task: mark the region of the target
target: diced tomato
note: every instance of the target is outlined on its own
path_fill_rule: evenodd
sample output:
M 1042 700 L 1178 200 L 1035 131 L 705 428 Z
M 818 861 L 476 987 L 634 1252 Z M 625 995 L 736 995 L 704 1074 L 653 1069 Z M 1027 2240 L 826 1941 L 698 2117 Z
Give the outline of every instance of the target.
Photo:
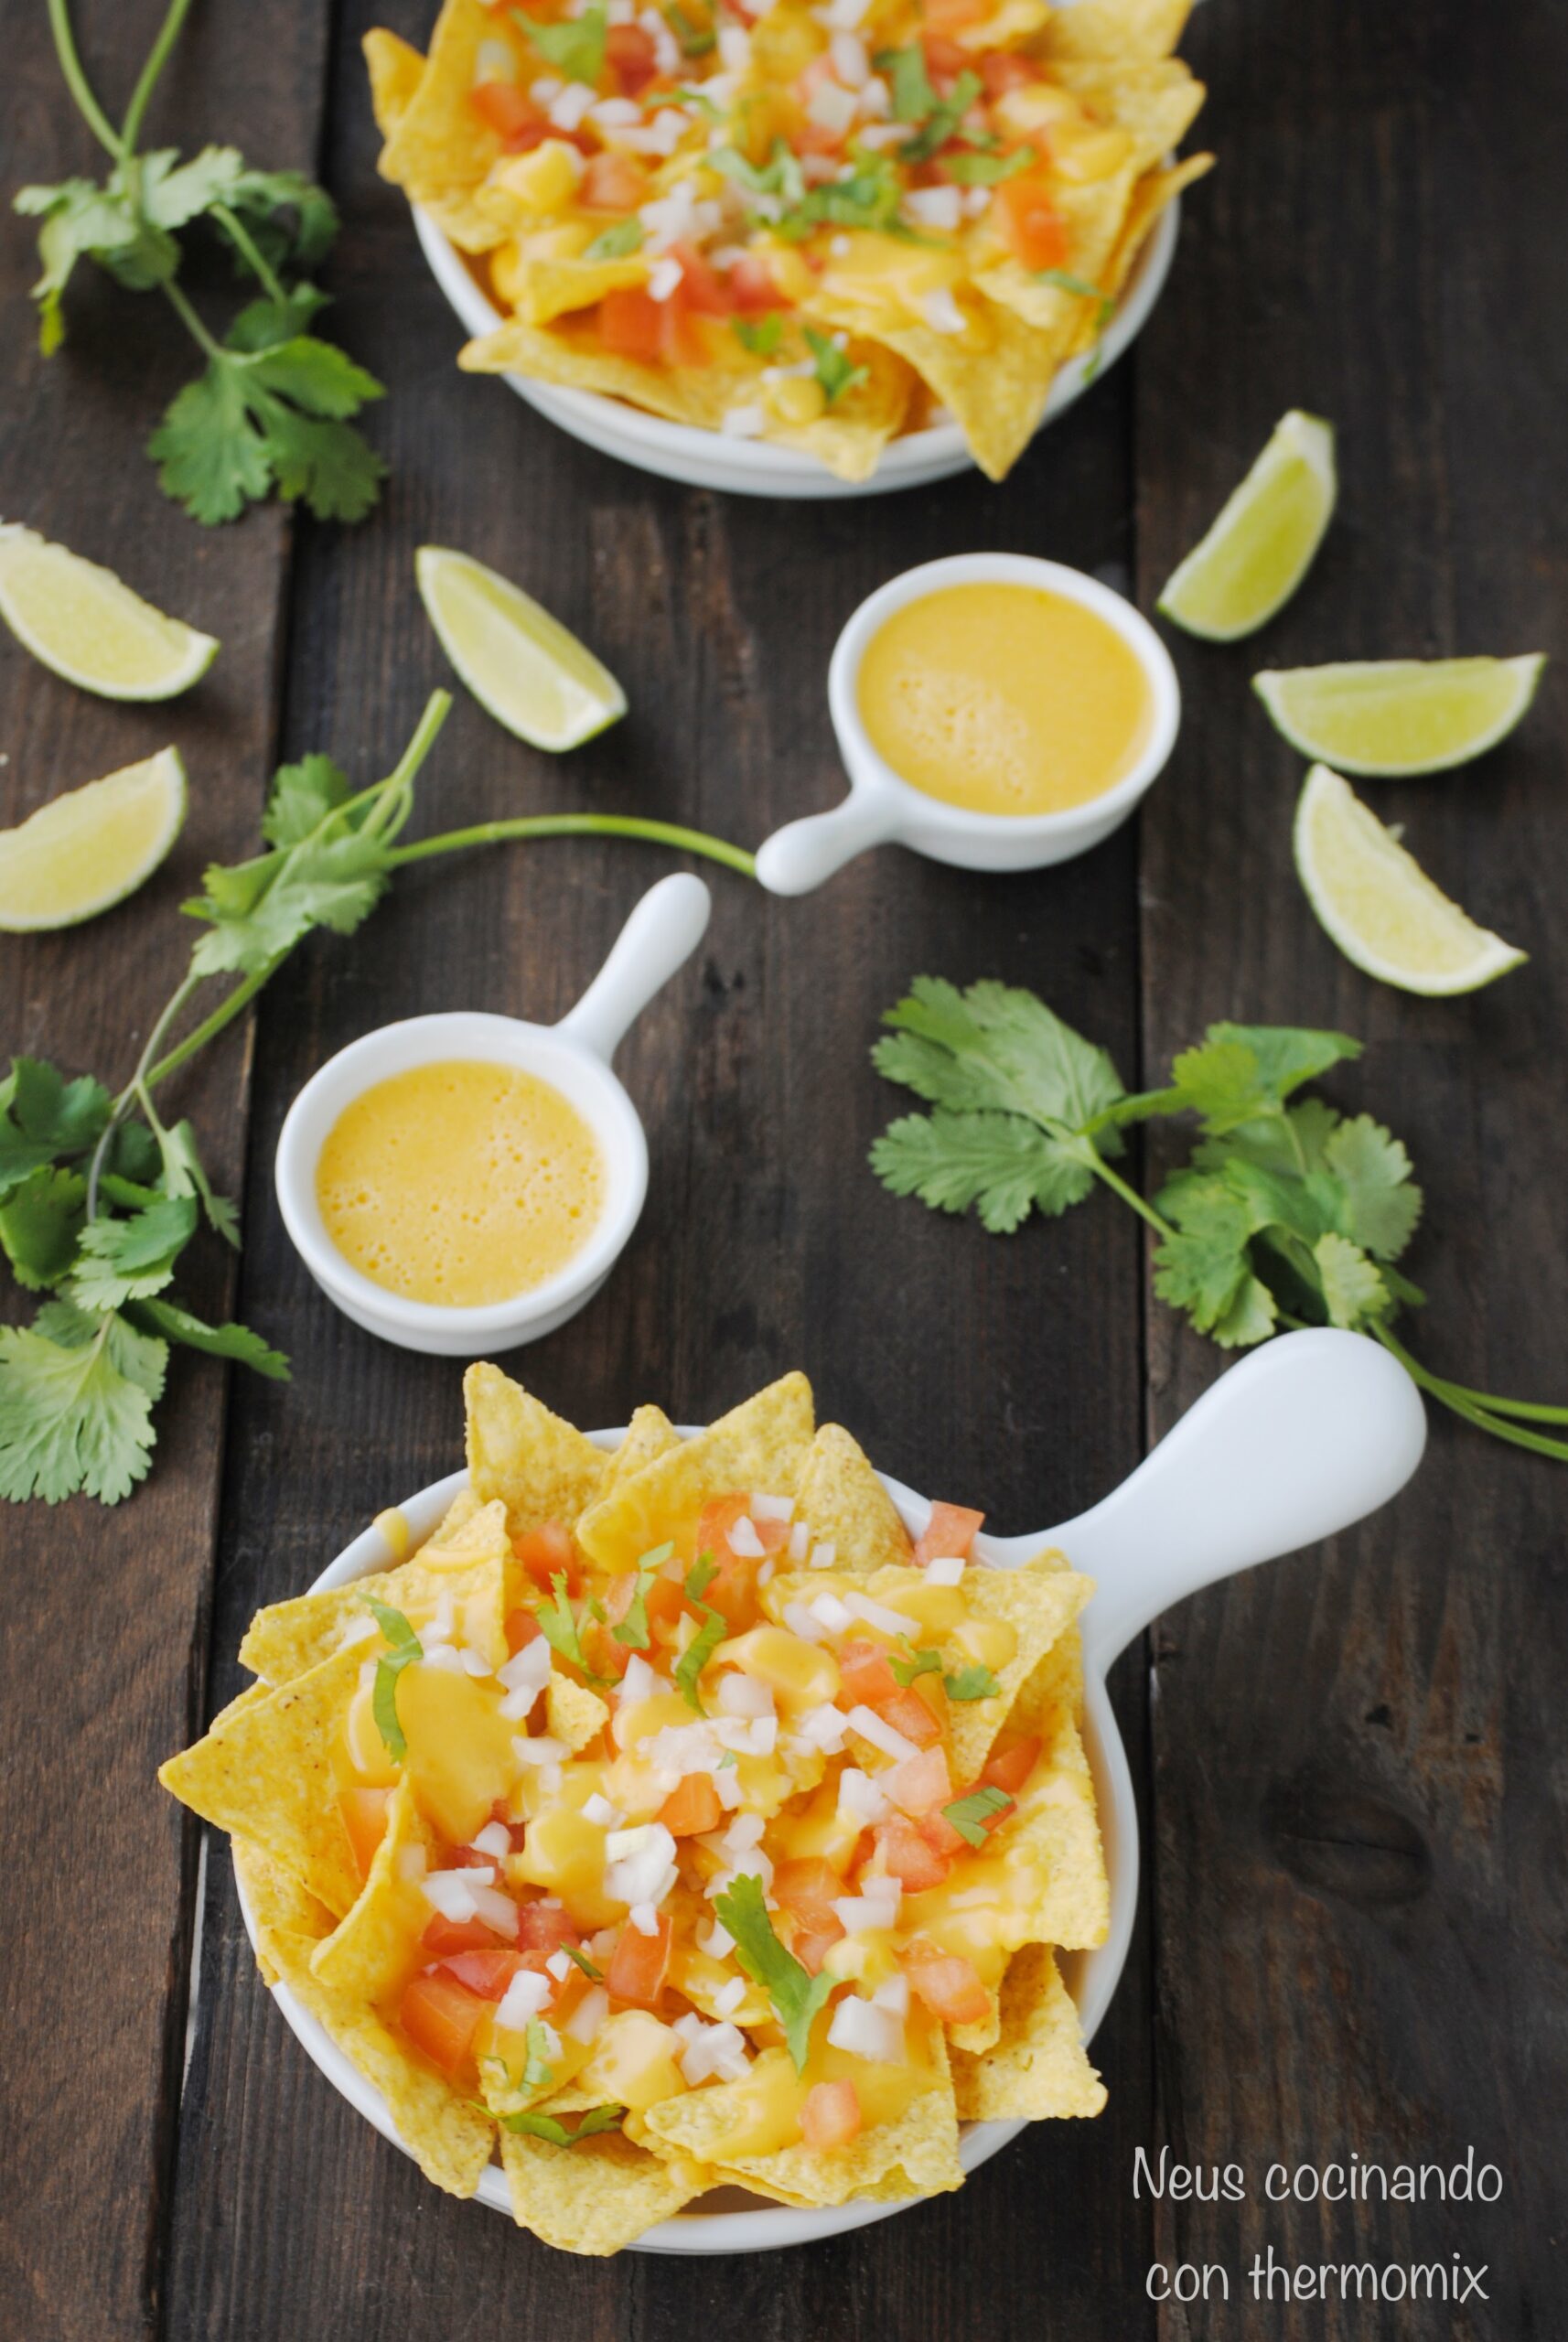
M 672 1945 L 673 1925 L 668 1915 L 660 1915 L 654 1935 L 645 1935 L 628 1920 L 622 1928 L 606 1974 L 606 1985 L 612 1999 L 658 2013 Z
M 950 1862 L 933 1849 L 912 1821 L 897 1812 L 876 1825 L 874 1835 L 886 1873 L 899 1879 L 905 1889 L 917 1894 L 941 1884 L 948 1875 Z
M 398 2019 L 408 2036 L 431 2061 L 450 2077 L 456 2077 L 470 2060 L 475 2035 L 490 2004 L 448 1974 L 437 1970 L 418 1973 L 403 1993 Z
M 443 1867 L 493 1867 L 495 1857 L 471 1845 L 453 1849 L 446 1859 Z
M 942 1728 L 929 1707 L 912 1684 L 908 1687 L 897 1687 L 892 1696 L 880 1703 L 877 1712 L 885 1722 L 915 1744 L 917 1748 L 929 1748 L 941 1739 Z
M 978 22 L 991 13 L 995 0 L 925 0 L 924 16 L 927 27 L 938 36 L 950 36 Z
M 990 2012 L 992 1999 L 972 1962 L 961 1955 L 946 1953 L 928 1939 L 916 1936 L 899 1955 L 912 1989 L 943 2024 L 972 2024 L 983 2019 Z
M 1010 90 L 1030 84 L 1039 78 L 1037 71 L 1028 59 L 1013 51 L 993 50 L 979 59 L 978 67 L 988 97 L 993 99 Z
M 750 252 L 741 252 L 732 263 L 728 274 L 729 294 L 735 306 L 744 313 L 762 313 L 783 305 L 783 298 L 765 262 Z
M 1036 271 L 1065 265 L 1069 252 L 1066 227 L 1055 207 L 1047 182 L 1027 172 L 1003 182 L 994 190 L 993 209 L 997 226 L 1013 252 L 1024 266 Z
M 639 24 L 611 25 L 606 34 L 605 49 L 607 64 L 618 78 L 622 93 L 636 98 L 656 76 L 658 70 L 655 44 L 650 34 Z
M 492 78 L 478 83 L 469 92 L 469 102 L 483 122 L 513 151 L 522 151 L 527 143 L 538 143 L 550 131 L 547 118 L 534 106 L 523 91 L 510 81 Z
M 551 1521 L 511 1540 L 515 1557 L 543 1595 L 552 1593 L 552 1577 L 564 1572 L 568 1592 L 575 1597 L 581 1588 L 582 1572 L 570 1532 L 558 1522 Z
M 650 1631 L 673 1628 L 686 1606 L 681 1582 L 658 1574 L 647 1584 L 644 1595 L 644 1609 Z M 613 1578 L 603 1597 L 607 1622 L 613 1627 L 623 1622 L 635 1598 L 639 1574 L 634 1570 Z M 621 1644 L 623 1656 L 630 1647 Z
M 355 1864 L 361 1880 L 367 1877 L 375 1853 L 384 1834 L 390 1789 L 357 1787 L 343 1790 L 338 1800 L 339 1810 L 349 1841 Z
M 508 1613 L 504 1629 L 510 1655 L 514 1656 L 540 1635 L 542 1631 L 533 1612 L 520 1608 Z
M 803 2142 L 814 2151 L 821 2152 L 847 2144 L 857 2136 L 862 2126 L 862 2111 L 854 2081 L 846 2080 L 815 2083 L 807 2093 L 801 2110 L 800 2119 Z
M 444 1956 L 475 1950 L 509 1947 L 500 1933 L 478 1918 L 463 1921 L 453 1921 L 437 1913 L 426 1923 L 421 1938 L 422 1946 L 433 1955 Z
M 896 1696 L 901 1688 L 892 1671 L 886 1649 L 864 1639 L 853 1638 L 844 1643 L 839 1654 L 840 1680 L 840 1699 L 847 1705 L 861 1703 L 876 1708 Z
M 657 1817 L 675 1838 L 696 1835 L 717 1829 L 725 1813 L 711 1777 L 703 1774 L 692 1774 L 684 1777 L 676 1789 L 666 1799 Z
M 1039 1757 L 1042 1744 L 1037 1735 L 1015 1740 L 993 1748 L 979 1776 L 979 1783 L 996 1787 L 1012 1795 L 1024 1786 Z
M 922 1749 L 916 1756 L 902 1761 L 882 1776 L 881 1785 L 900 1810 L 915 1820 L 951 1800 L 952 1791 L 945 1751 L 938 1745 Z
M 793 1955 L 811 1976 L 822 1971 L 827 1953 L 846 1931 L 836 1919 L 832 1930 L 797 1931 L 789 1947 Z
M 576 197 L 583 208 L 620 212 L 634 210 L 647 199 L 650 185 L 647 170 L 632 157 L 611 150 L 594 155 L 588 161 Z
M 504 1799 L 499 1799 L 492 1802 L 489 1820 L 501 1823 L 508 1831 L 512 1852 L 521 1852 L 525 1844 L 526 1825 L 512 1819 L 508 1803 Z
M 642 287 L 625 288 L 607 294 L 598 306 L 600 339 L 607 350 L 647 363 L 695 364 L 704 362 L 707 349 L 693 328 L 678 286 L 668 300 L 660 304 Z
M 499 2002 L 515 1974 L 529 1964 L 520 1953 L 510 1949 L 473 1950 L 444 1958 L 439 1969 L 487 2002 Z
M 799 1928 L 813 1933 L 828 1933 L 835 1941 L 845 1930 L 832 1905 L 848 1892 L 843 1878 L 823 1857 L 790 1859 L 779 1865 L 772 1886 L 773 1900 L 792 1915 Z
M 576 1945 L 580 1939 L 578 1928 L 564 1907 L 535 1901 L 520 1907 L 517 1947 L 521 1952 L 551 1955 L 567 1944 Z
M 671 247 L 671 256 L 678 262 L 682 270 L 681 293 L 689 309 L 703 315 L 724 316 L 729 313 L 730 302 L 724 284 L 695 247 L 685 242 L 677 242 Z M 767 1523 L 758 1526 L 758 1540 L 767 1546 L 769 1541 L 761 1535 L 762 1528 L 782 1528 L 787 1536 L 787 1524 Z
M 929 1523 L 913 1550 L 912 1565 L 923 1568 L 929 1560 L 940 1557 L 968 1558 L 972 1541 L 986 1517 L 982 1512 L 940 1501 L 933 1504 Z M 1019 180 L 1004 183 L 1004 187 L 1016 186 Z
M 964 71 L 973 70 L 974 59 L 972 54 L 955 42 L 928 28 L 923 37 L 922 44 L 929 74 L 938 86 L 950 85 Z

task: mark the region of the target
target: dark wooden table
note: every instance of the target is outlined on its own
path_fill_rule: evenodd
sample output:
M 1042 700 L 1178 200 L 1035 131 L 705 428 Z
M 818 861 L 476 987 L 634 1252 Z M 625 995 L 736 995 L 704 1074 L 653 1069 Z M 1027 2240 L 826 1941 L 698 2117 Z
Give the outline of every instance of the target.
M 1144 607 L 1289 404 L 1339 424 L 1342 510 L 1307 588 L 1258 645 L 1176 648 L 1187 700 L 1180 749 L 1138 825 L 1064 870 L 986 880 L 884 851 L 790 905 L 717 872 L 709 942 L 628 1043 L 622 1069 L 650 1127 L 653 1183 L 639 1237 L 597 1303 L 515 1364 L 557 1408 L 594 1424 L 651 1395 L 699 1421 L 795 1363 L 887 1469 L 986 1506 L 1001 1529 L 1068 1515 L 1112 1486 L 1211 1378 L 1216 1357 L 1152 1301 L 1137 1225 L 1107 1200 L 1003 1243 L 884 1195 L 864 1155 L 895 1101 L 865 1065 L 878 1015 L 918 970 L 1034 985 L 1142 1080 L 1216 1015 L 1347 1026 L 1369 1045 L 1337 1091 L 1407 1137 L 1429 1198 L 1412 1267 L 1432 1290 L 1424 1348 L 1466 1380 L 1563 1395 L 1567 826 L 1560 673 L 1515 743 L 1472 772 L 1381 793 L 1432 870 L 1534 957 L 1528 970 L 1466 1001 L 1423 1004 L 1362 980 L 1309 919 L 1288 854 L 1297 764 L 1250 697 L 1251 669 L 1343 656 L 1565 649 L 1568 356 L 1563 295 L 1568 15 L 1551 0 L 1203 7 L 1186 47 L 1213 91 L 1201 128 L 1221 167 L 1191 200 L 1171 286 L 1137 349 L 995 489 L 973 477 L 885 500 L 779 506 L 680 489 L 597 458 L 454 362 L 460 333 L 419 261 L 403 199 L 378 181 L 358 39 L 378 19 L 422 40 L 429 0 L 199 8 L 153 127 L 320 169 L 347 213 L 331 275 L 336 330 L 392 387 L 371 426 L 393 474 L 382 510 L 360 529 L 317 528 L 273 510 L 203 532 L 161 499 L 140 444 L 187 360 L 161 305 L 83 281 L 63 356 L 34 355 L 26 226 L 5 230 L 0 508 L 118 567 L 224 639 L 213 675 L 173 709 L 138 713 L 76 694 L 0 639 L 0 819 L 174 737 L 192 771 L 192 816 L 173 860 L 137 900 L 83 931 L 0 946 L 1 1044 L 111 1074 L 128 1067 L 189 940 L 175 913 L 207 858 L 248 851 L 272 763 L 319 747 L 364 781 L 386 770 L 444 664 L 414 597 L 413 547 L 453 543 L 515 575 L 593 641 L 628 684 L 631 719 L 564 766 L 526 751 L 461 699 L 421 787 L 424 825 L 567 806 L 660 812 L 752 843 L 841 788 L 822 687 L 833 635 L 866 590 L 914 560 L 988 543 L 1059 555 L 1133 593 Z M 0 2331 L 13 2342 L 444 2342 L 456 2334 L 774 2339 L 1410 2336 L 1526 2342 L 1563 2332 L 1568 1891 L 1562 1828 L 1568 1612 L 1560 1470 L 1439 1422 L 1418 1484 L 1360 1531 L 1186 1605 L 1119 1671 L 1119 1709 L 1144 1803 L 1146 1909 L 1098 2056 L 1112 2098 L 1098 2124 L 1036 2129 L 951 2197 L 834 2243 L 746 2261 L 569 2260 L 428 2186 L 308 2066 L 257 1981 L 227 1865 L 151 1778 L 239 1682 L 232 1653 L 253 1606 L 300 1589 L 371 1512 L 459 1460 L 456 1373 L 359 1335 L 316 1292 L 278 1225 L 270 1164 L 286 1103 L 322 1057 L 383 1018 L 457 1004 L 556 1016 L 668 857 L 596 840 L 499 851 L 413 873 L 352 943 L 312 940 L 183 1092 L 247 1219 L 235 1294 L 209 1285 L 294 1356 L 292 1388 L 177 1361 L 153 1477 L 128 1505 L 5 1512 L 0 1799 Z M 1270 2244 L 1282 2261 L 1484 2262 L 1484 2292 L 1458 2309 L 1255 2308 L 1242 2272 Z M 96 165 L 57 82 L 40 0 L 5 0 L 5 187 Z M 1470 2144 L 1505 2177 L 1495 2207 L 1261 2201 L 1270 2163 L 1454 2163 Z M 1133 2191 L 1135 2149 L 1248 2170 L 1248 2200 L 1155 2204 Z M 122 104 L 156 11 L 99 0 L 80 11 L 91 70 Z M 1152 2262 L 1223 2266 L 1231 2305 L 1159 2310 L 1144 2288 Z

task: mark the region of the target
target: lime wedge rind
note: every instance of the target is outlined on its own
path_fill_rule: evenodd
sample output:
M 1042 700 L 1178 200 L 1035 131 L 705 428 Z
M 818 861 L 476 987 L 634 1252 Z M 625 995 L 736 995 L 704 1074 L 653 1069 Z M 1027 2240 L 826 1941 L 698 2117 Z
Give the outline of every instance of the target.
M 60 679 L 102 697 L 122 702 L 149 703 L 168 700 L 191 687 L 209 668 L 220 647 L 217 639 L 166 615 L 134 592 L 113 572 L 47 540 L 20 523 L 0 523 L 0 616 L 23 647 Z
M 1450 996 L 1479 989 L 1522 964 L 1529 955 L 1478 925 L 1444 894 L 1388 828 L 1358 799 L 1342 776 L 1318 763 L 1308 772 L 1298 801 L 1294 832 L 1294 865 L 1313 911 L 1337 947 L 1363 972 L 1398 988 L 1425 996 Z
M 145 759 L 52 799 L 13 830 L 0 832 L 0 932 L 40 931 L 74 926 L 113 907 L 140 887 L 166 858 L 184 825 L 188 799 L 186 770 L 177 750 L 170 747 Z
M 416 553 L 416 583 L 428 617 L 459 678 L 489 714 L 516 736 L 550 753 L 561 753 L 591 739 L 626 714 L 628 702 L 618 680 L 558 619 L 515 584 L 469 556 L 448 548 L 424 545 Z
M 1229 642 L 1255 631 L 1277 612 L 1297 589 L 1314 559 L 1332 517 L 1337 494 L 1333 426 L 1322 419 L 1294 409 L 1283 417 L 1259 457 L 1204 536 L 1173 573 L 1157 602 L 1160 612 L 1187 631 L 1206 639 Z
M 1412 777 L 1451 769 L 1479 757 L 1512 732 L 1535 698 L 1546 655 L 1528 654 L 1520 657 L 1346 662 L 1315 668 L 1261 671 L 1252 683 L 1277 730 L 1303 755 L 1362 778 Z

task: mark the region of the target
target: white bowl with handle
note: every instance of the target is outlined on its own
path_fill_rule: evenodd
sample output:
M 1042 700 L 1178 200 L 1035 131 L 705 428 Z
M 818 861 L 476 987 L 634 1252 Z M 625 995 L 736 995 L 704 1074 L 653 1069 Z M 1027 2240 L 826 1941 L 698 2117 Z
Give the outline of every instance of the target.
M 1131 1942 L 1138 1894 L 1139 1842 L 1133 1784 L 1105 1685 L 1112 1660 L 1164 1610 L 1217 1580 L 1332 1536 L 1385 1503 L 1407 1482 L 1423 1455 L 1427 1423 L 1416 1387 L 1391 1355 L 1371 1338 L 1326 1328 L 1280 1335 L 1227 1371 L 1115 1492 L 1072 1520 L 1013 1538 L 977 1537 L 975 1557 L 996 1567 L 1015 1568 L 1049 1545 L 1096 1580 L 1096 1592 L 1081 1617 L 1085 1675 L 1085 1746 L 1092 1770 L 1112 1895 L 1106 1943 L 1062 1961 L 1086 2042 L 1091 2041 L 1112 1999 Z M 769 2250 L 832 2236 L 894 2215 L 904 2204 L 854 2203 L 824 2209 L 772 2206 L 733 2189 L 650 2230 L 632 2250 L 709 2255 Z M 287 2024 L 326 2077 L 385 2138 L 403 2146 L 384 2100 L 280 1982 L 272 1993 Z M 404 1559 L 375 1526 L 359 1535 L 319 1576 L 311 1592 L 339 1586 Z M 412 1549 L 431 1533 L 468 1476 L 459 1470 L 402 1504 Z M 960 2153 L 965 2171 L 973 2171 L 1026 2126 L 1016 2121 L 964 2125 Z M 929 1501 L 882 1475 L 912 1536 L 925 1527 Z M 498 2165 L 482 2174 L 477 2201 L 510 2213 L 507 2182 Z M 592 1434 L 596 1445 L 613 1451 L 625 1428 Z M 255 1928 L 241 1887 L 242 1911 L 254 1944 Z

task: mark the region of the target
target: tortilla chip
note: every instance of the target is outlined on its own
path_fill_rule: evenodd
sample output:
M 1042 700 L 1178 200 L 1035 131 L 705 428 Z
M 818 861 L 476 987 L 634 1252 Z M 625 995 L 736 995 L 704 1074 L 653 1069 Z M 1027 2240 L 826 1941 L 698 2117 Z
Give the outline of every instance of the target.
M 608 1468 L 601 1493 L 607 1495 L 614 1488 L 681 1444 L 680 1435 L 661 1408 L 647 1403 L 636 1409 L 621 1445 L 610 1454 Z
M 501 2129 L 500 2157 L 510 2186 L 514 2219 L 545 2244 L 586 2256 L 606 2257 L 621 2250 L 713 2185 L 713 2175 L 683 2161 L 665 2161 L 610 2132 L 568 2148 Z
M 412 1773 L 403 1773 L 388 1799 L 385 1831 L 358 1899 L 332 1933 L 316 1946 L 310 1969 L 323 1986 L 365 2004 L 386 2003 L 398 1994 L 425 1957 L 420 1939 L 431 1909 L 416 1885 L 404 1876 L 399 1858 L 406 1850 L 418 1847 L 432 1854 L 437 1841 L 418 1810 Z
M 945 2041 L 939 2026 L 929 2036 L 934 2082 L 893 2120 L 867 2129 L 845 2147 L 824 2153 L 800 2144 L 714 2165 L 714 2179 L 728 2180 L 795 2205 L 831 2206 L 854 2199 L 883 2200 L 945 2192 L 963 2184 L 958 2152 L 958 2122 Z M 710 2156 L 734 2122 L 736 2111 L 755 2100 L 755 2067 L 746 2081 L 704 2087 L 648 2108 L 643 2121 L 651 2137 L 701 2161 Z M 787 2050 L 763 2051 L 762 2059 L 787 2060 Z
M 598 1493 L 607 1469 L 607 1457 L 581 1434 L 491 1364 L 476 1363 L 464 1375 L 464 1391 L 467 1414 L 467 1446 L 472 1488 L 484 1503 L 499 1499 L 505 1504 L 508 1531 L 515 1538 L 553 1520 L 571 1526 Z
M 452 1541 L 482 1509 L 481 1500 L 470 1487 L 464 1487 L 453 1499 L 446 1513 L 426 1542 L 427 1546 L 442 1546 Z
M 1061 1981 L 1052 1950 L 1046 1945 L 1028 1945 L 1015 1954 L 1002 1982 L 1002 2035 L 996 2047 L 979 2057 L 956 2049 L 951 2059 L 957 2108 L 961 2120 L 1052 2119 L 1095 2116 L 1102 2111 L 1108 2095 L 1082 2047 L 1077 2010 Z
M 1203 177 L 1214 167 L 1215 156 L 1204 153 L 1192 156 L 1170 169 L 1148 174 L 1140 183 L 1116 245 L 1103 274 L 1108 294 L 1118 294 L 1129 278 L 1149 233 L 1162 210 L 1187 187 Z
M 1000 2034 L 1000 1989 L 991 1992 L 991 2005 L 986 2017 L 961 2025 L 949 2025 L 946 2029 L 950 2048 L 976 2054 L 983 2053 L 995 2045 Z
M 811 1446 L 814 1427 L 811 1389 L 803 1374 L 794 1372 L 780 1379 L 612 1489 L 584 1515 L 577 1527 L 578 1542 L 597 1565 L 611 1570 L 629 1566 L 664 1536 L 663 1522 L 698 1509 L 710 1499 L 738 1490 L 794 1496 Z
M 508 40 L 506 20 L 477 0 L 445 0 L 423 73 L 392 120 L 381 125 L 388 134 L 377 165 L 381 176 L 398 185 L 427 210 L 464 250 L 479 252 L 499 242 L 504 232 L 474 203 L 474 193 L 504 149 L 500 138 L 467 102 L 476 81 L 480 44 Z
M 1027 446 L 1043 414 L 1054 378 L 1066 350 L 1067 329 L 1042 330 L 967 287 L 955 295 L 969 322 L 963 334 L 941 334 L 925 324 L 891 325 L 884 328 L 880 338 L 908 363 L 959 424 L 976 463 L 992 479 L 1002 479 Z M 828 322 L 841 326 L 850 322 L 835 305 L 818 298 L 813 306 Z
M 1037 54 L 1047 59 L 1092 59 L 1157 60 L 1167 57 L 1176 49 L 1191 10 L 1192 0 L 1077 0 L 1077 5 L 1055 8 L 1040 38 L 1032 45 Z
M 504 1626 L 512 1566 L 503 1507 L 498 1502 L 477 1512 L 443 1545 L 431 1541 L 399 1567 L 265 1608 L 255 1616 L 240 1647 L 240 1661 L 274 1686 L 290 1682 L 346 1646 L 343 1639 L 361 1620 L 373 1625 L 371 1599 L 401 1610 L 417 1628 L 425 1624 L 444 1595 L 449 1600 L 463 1640 L 484 1654 L 493 1668 L 507 1658 Z
M 300 1945 L 307 1949 L 332 1931 L 333 1915 L 309 1891 L 296 1875 L 245 1838 L 231 1838 L 231 1850 L 237 1880 L 252 1918 L 258 1965 L 268 1986 L 276 1982 L 283 1971 L 278 1954 L 281 1950 L 285 1961 L 297 1961 Z
M 564 1741 L 575 1755 L 603 1731 L 610 1718 L 609 1705 L 596 1693 L 560 1673 L 553 1673 L 546 1686 L 546 1730 L 548 1736 Z
M 802 1471 L 796 1499 L 796 1518 L 806 1522 L 812 1542 L 831 1542 L 835 1549 L 833 1567 L 846 1572 L 869 1573 L 884 1566 L 908 1565 L 912 1543 L 890 1497 L 858 1443 L 843 1427 L 830 1423 L 818 1428 Z
M 1040 1896 L 1030 1919 L 1030 1938 L 1069 1948 L 1090 1948 L 1103 1942 L 1109 1930 L 1110 1896 L 1092 1778 L 1079 1732 L 1082 1697 L 1081 1648 L 1075 1626 L 1046 1654 L 1019 1693 L 1007 1720 L 1008 1731 L 1040 1736 L 1042 1752 L 1008 1826 L 1013 1845 L 1030 1850 L 1041 1880 Z
M 374 118 L 384 138 L 391 138 L 412 101 L 426 68 L 424 55 L 392 32 L 378 28 L 365 34 L 361 45 L 368 70 Z
M 1140 172 L 1157 167 L 1174 151 L 1201 109 L 1207 91 L 1180 61 L 1172 60 L 1153 64 L 1064 63 L 1055 69 L 1056 78 L 1093 114 L 1121 129 L 1132 140 L 1133 163 Z
M 293 1681 L 253 1701 L 236 1703 L 202 1739 L 159 1767 L 158 1778 L 177 1798 L 219 1827 L 248 1839 L 302 1880 L 336 1918 L 347 1913 L 360 1893 L 360 1880 L 338 1808 L 330 1750 L 357 1686 L 364 1654 L 352 1646 L 328 1659 Z

